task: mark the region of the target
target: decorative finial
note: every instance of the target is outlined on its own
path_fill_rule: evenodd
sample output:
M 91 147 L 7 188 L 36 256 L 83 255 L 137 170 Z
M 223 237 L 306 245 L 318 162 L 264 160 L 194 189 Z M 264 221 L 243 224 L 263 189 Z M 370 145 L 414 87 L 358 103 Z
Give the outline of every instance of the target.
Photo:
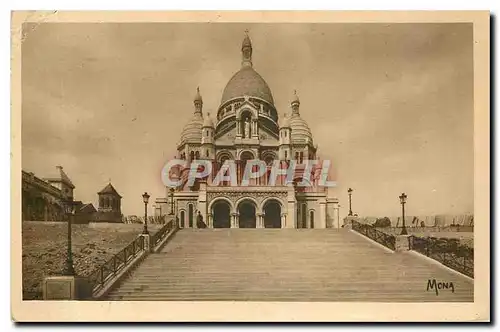
M 248 34 L 248 29 L 246 29 L 245 32 L 245 36 L 243 40 L 241 51 L 242 51 L 242 67 L 252 67 L 252 48 L 251 41 Z
M 297 92 L 294 88 L 294 94 L 293 99 L 291 103 L 292 108 L 293 112 L 291 113 L 295 114 L 298 114 L 299 112 L 300 101 L 298 95 L 297 96 Z
M 196 90 L 197 90 L 194 100 L 195 109 L 195 113 L 197 112 L 201 112 L 203 104 L 203 101 L 200 92 L 199 85 Z

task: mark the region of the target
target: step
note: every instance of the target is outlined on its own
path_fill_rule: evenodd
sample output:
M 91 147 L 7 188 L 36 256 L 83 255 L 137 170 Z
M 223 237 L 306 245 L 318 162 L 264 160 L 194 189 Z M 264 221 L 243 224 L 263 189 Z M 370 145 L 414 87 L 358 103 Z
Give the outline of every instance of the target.
M 108 299 L 185 301 L 194 300 L 202 301 L 217 300 L 304 301 L 369 301 L 408 302 L 473 301 L 473 282 L 416 256 L 392 252 L 361 237 L 345 230 L 246 230 L 236 229 L 212 230 L 208 229 L 200 230 L 180 230 L 160 253 L 151 254 L 108 295 Z M 455 293 L 443 289 L 437 297 L 433 291 L 426 292 L 428 278 L 454 282 Z

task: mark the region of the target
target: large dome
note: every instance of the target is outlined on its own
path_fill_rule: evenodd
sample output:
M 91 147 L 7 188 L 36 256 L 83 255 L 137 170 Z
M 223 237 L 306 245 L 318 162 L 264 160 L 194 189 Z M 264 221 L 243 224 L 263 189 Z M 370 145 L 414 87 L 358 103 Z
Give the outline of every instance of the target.
M 273 97 L 270 88 L 262 77 L 251 67 L 247 66 L 238 71 L 229 81 L 224 90 L 222 97 L 221 104 L 222 104 L 231 99 L 244 96 L 258 97 L 274 105 Z

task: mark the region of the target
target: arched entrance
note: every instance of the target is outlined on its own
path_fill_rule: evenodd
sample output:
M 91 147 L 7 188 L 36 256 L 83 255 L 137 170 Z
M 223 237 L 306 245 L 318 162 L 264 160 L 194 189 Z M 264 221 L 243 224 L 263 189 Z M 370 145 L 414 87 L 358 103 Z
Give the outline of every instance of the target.
M 217 200 L 219 201 L 215 202 L 212 208 L 213 218 L 213 227 L 216 228 L 229 228 L 231 227 L 230 220 L 230 207 L 229 203 L 224 200 Z
M 281 222 L 281 204 L 276 200 L 272 199 L 265 202 L 263 209 L 264 214 L 264 227 L 267 228 L 280 228 L 282 227 Z
M 189 228 L 193 228 L 194 214 L 194 209 L 192 204 L 189 204 L 188 207 L 188 216 Z
M 180 213 L 180 226 L 181 228 L 185 228 L 185 212 L 183 209 Z
M 239 228 L 256 228 L 256 207 L 254 203 L 250 200 L 244 200 L 238 205 L 239 221 Z

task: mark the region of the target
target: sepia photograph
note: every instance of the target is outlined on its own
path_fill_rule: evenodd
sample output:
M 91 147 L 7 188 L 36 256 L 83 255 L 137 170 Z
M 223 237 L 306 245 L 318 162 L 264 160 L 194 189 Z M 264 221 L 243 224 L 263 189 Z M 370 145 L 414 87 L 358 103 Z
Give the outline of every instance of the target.
M 109 309 L 107 319 L 130 321 L 254 321 L 303 319 L 307 321 L 433 320 L 464 321 L 489 320 L 490 255 L 489 178 L 489 12 L 435 13 L 307 13 L 294 21 L 285 12 L 263 15 L 254 13 L 164 12 L 149 13 L 55 12 L 14 12 L 12 27 L 12 126 L 13 130 L 12 193 L 12 302 L 14 319 L 24 321 L 70 321 L 82 314 L 89 322 L 103 317 L 98 308 Z

